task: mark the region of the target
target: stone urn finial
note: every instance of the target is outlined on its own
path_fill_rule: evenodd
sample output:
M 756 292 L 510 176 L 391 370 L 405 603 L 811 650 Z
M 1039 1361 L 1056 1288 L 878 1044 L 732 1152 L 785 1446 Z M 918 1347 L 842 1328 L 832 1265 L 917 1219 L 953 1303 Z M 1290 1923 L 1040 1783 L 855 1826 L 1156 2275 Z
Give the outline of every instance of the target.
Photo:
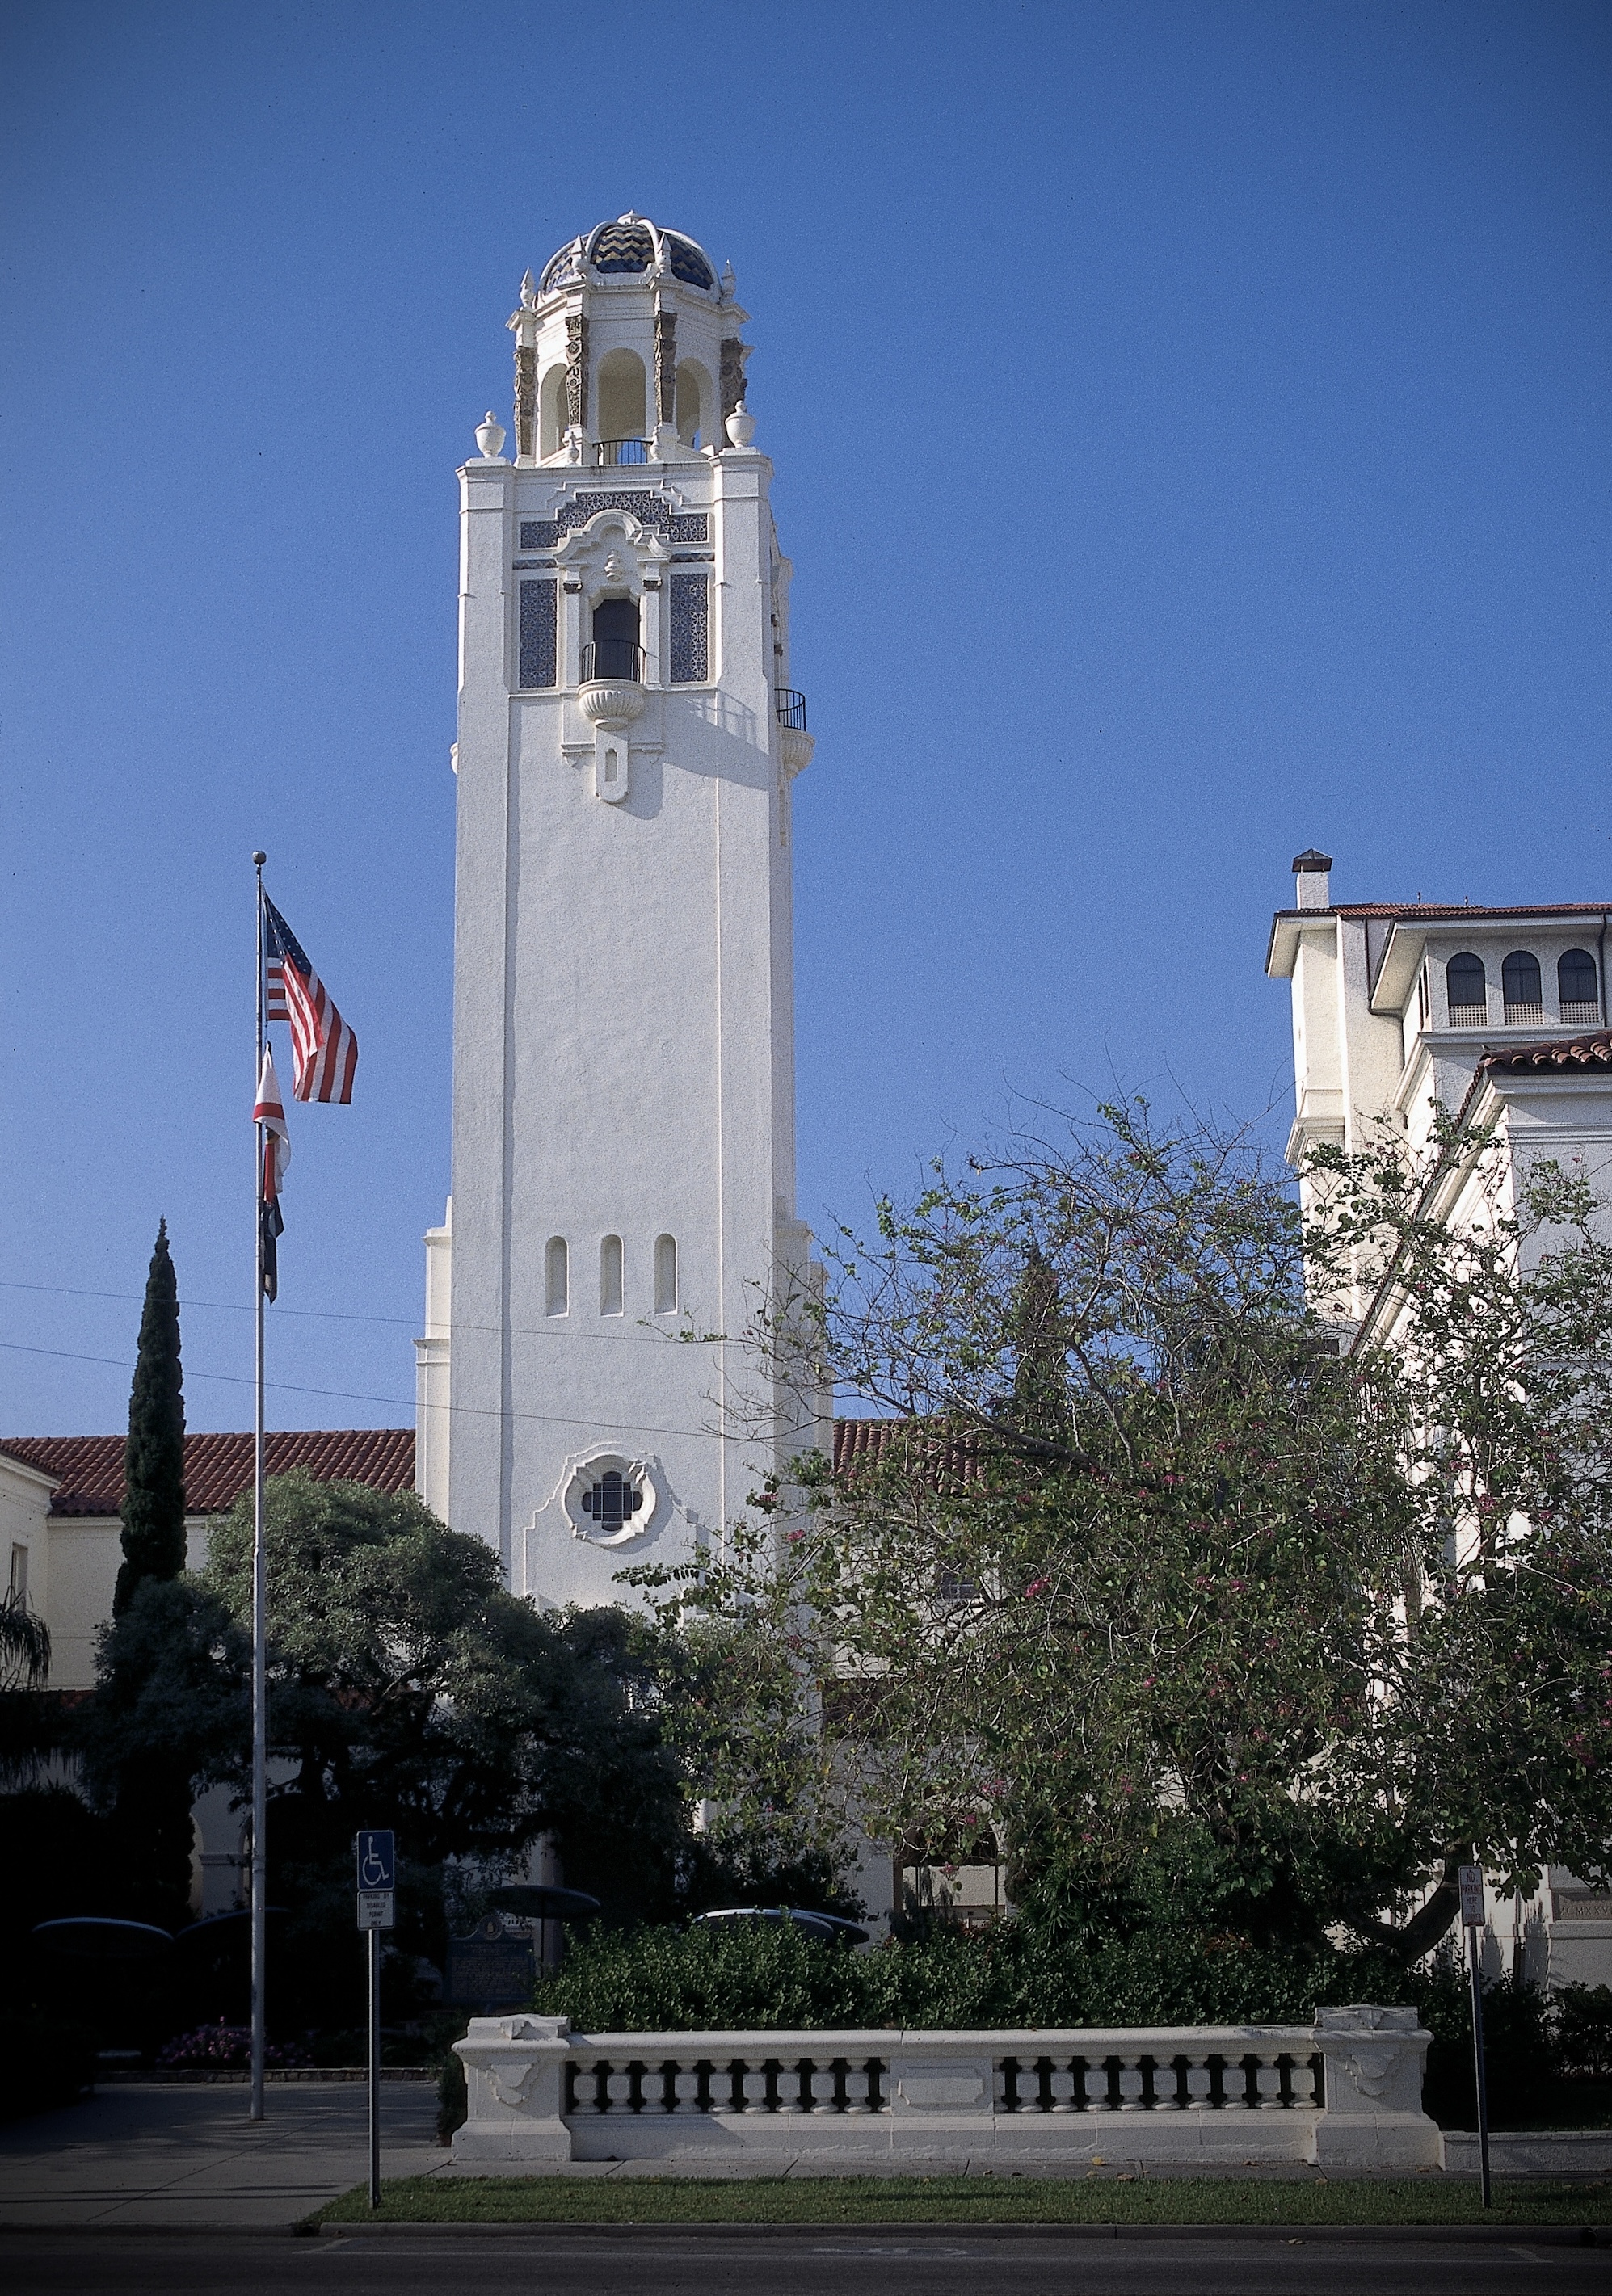
M 728 440 L 736 448 L 749 448 L 753 439 L 756 428 L 755 418 L 749 414 L 742 399 L 732 414 L 728 416 L 725 426 Z
M 503 426 L 498 422 L 490 409 L 474 432 L 477 445 L 483 460 L 495 460 L 499 458 L 506 434 Z

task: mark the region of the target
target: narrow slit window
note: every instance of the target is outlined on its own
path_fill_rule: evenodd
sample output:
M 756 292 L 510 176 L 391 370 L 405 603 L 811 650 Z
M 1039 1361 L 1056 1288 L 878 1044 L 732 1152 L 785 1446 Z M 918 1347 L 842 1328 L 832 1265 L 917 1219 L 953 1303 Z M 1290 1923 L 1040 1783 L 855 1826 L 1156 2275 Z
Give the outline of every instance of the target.
M 1558 962 L 1558 976 L 1560 1017 L 1566 1024 L 1596 1023 L 1601 1018 L 1598 972 L 1595 957 L 1586 950 L 1575 948 L 1565 953 Z
M 568 1313 L 569 1295 L 568 1247 L 564 1238 L 556 1236 L 548 1241 L 546 1256 L 546 1313 L 550 1316 L 563 1316 Z
M 1445 970 L 1450 1026 L 1482 1025 L 1486 1019 L 1486 973 L 1482 959 L 1475 954 L 1467 951 L 1450 957 Z
M 623 1250 L 620 1236 L 608 1235 L 602 1240 L 600 1256 L 600 1313 L 606 1316 L 621 1316 L 623 1312 Z
M 657 1238 L 654 1248 L 654 1314 L 659 1315 L 675 1313 L 678 1307 L 678 1254 L 676 1239 L 669 1234 L 663 1234 Z

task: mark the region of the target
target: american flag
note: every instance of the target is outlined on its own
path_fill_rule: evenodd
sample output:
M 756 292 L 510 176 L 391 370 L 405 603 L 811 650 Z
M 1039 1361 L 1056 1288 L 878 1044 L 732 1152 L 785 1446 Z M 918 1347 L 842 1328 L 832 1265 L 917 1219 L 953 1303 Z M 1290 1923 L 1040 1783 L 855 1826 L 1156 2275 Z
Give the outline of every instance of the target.
M 293 1052 L 293 1094 L 298 1100 L 350 1103 L 358 1056 L 358 1043 L 283 917 L 265 895 L 267 965 L 267 1019 L 289 1023 Z

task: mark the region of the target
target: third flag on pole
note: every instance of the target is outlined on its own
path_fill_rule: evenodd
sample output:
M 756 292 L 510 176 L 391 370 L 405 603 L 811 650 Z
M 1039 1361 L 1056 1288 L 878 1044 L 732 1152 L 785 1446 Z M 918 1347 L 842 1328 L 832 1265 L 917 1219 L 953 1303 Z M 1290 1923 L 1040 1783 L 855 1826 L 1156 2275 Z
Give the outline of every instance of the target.
M 261 1260 L 264 1294 L 273 1302 L 277 1294 L 277 1240 L 284 1226 L 278 1202 L 280 1185 L 291 1157 L 289 1134 L 270 1046 L 265 1044 L 252 1121 L 264 1127 L 264 1152 L 260 1183 Z

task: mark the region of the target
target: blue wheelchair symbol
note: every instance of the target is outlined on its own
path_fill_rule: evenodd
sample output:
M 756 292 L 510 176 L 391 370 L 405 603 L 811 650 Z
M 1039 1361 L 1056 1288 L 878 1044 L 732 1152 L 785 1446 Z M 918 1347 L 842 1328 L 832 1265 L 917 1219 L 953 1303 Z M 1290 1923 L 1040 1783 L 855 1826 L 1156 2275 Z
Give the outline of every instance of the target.
M 360 1831 L 357 1837 L 357 1880 L 359 1890 L 390 1891 L 395 1890 L 395 1836 L 391 1830 Z

